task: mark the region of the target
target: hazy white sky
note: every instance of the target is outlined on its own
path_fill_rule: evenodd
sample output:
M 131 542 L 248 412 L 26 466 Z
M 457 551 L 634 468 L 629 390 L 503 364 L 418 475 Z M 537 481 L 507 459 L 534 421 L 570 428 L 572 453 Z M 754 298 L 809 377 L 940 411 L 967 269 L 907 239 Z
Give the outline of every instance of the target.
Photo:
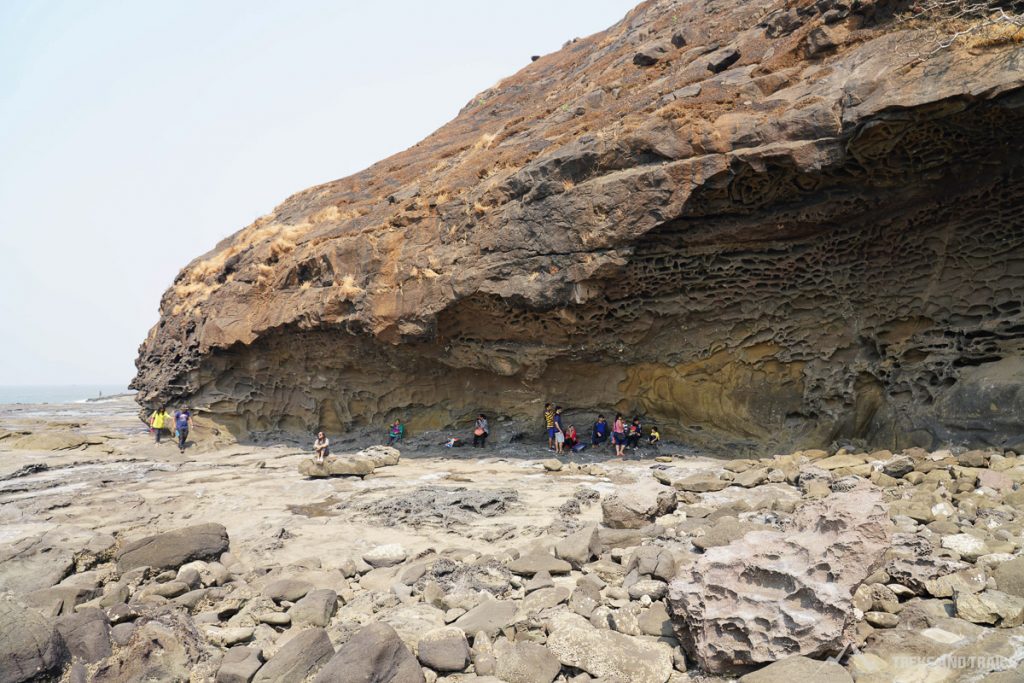
M 531 55 L 555 51 L 568 39 L 602 30 L 622 17 L 634 4 L 632 0 L 518 0 L 514 3 L 461 0 L 362 2 L 335 0 L 172 2 L 3 0 L 0 13 L 0 384 L 127 383 L 134 374 L 135 351 L 157 317 L 159 298 L 183 265 L 301 188 L 351 174 L 418 141 L 451 118 L 472 96 L 528 64 Z

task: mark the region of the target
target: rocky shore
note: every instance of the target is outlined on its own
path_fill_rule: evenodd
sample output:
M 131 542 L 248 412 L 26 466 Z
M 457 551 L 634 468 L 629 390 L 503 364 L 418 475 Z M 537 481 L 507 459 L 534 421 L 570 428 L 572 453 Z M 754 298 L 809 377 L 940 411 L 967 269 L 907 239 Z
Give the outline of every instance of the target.
M 307 452 L 289 446 L 220 447 L 199 441 L 182 456 L 169 444 L 157 446 L 133 424 L 128 401 L 117 409 L 81 414 L 43 451 L 31 435 L 56 430 L 53 417 L 0 411 L 0 654 L 0 681 L 505 681 L 509 683 L 719 681 L 1015 681 L 1024 678 L 1024 561 L 1019 554 L 1024 520 L 1024 457 L 995 450 L 805 451 L 757 459 L 722 459 L 669 455 L 622 462 L 600 457 L 574 462 L 551 460 L 543 447 L 522 444 L 520 458 L 486 451 L 455 459 L 378 447 L 336 460 L 363 464 L 348 471 L 311 468 Z

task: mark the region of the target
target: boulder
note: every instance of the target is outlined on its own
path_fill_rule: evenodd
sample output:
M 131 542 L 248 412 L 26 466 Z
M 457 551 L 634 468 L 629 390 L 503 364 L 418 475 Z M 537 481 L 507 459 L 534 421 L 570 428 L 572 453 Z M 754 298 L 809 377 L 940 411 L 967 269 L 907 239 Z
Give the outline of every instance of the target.
M 563 468 L 563 463 L 556 458 L 550 458 L 542 461 L 542 465 L 546 471 L 553 472 L 561 471 Z
M 334 654 L 334 650 L 326 631 L 321 628 L 313 628 L 300 632 L 284 644 L 258 671 L 253 679 L 254 683 L 278 683 L 282 681 L 302 681 L 330 660 Z
M 681 644 L 700 666 L 715 674 L 773 662 L 791 655 L 818 655 L 841 649 L 845 633 L 853 621 L 852 592 L 882 563 L 884 551 L 889 547 L 892 526 L 880 491 L 863 481 L 856 488 L 805 504 L 794 514 L 791 528 L 784 531 L 754 531 L 727 545 L 710 548 L 679 574 L 670 587 L 669 601 Z
M 603 523 L 608 527 L 615 529 L 640 529 L 650 524 L 657 518 L 673 511 L 676 506 L 675 495 L 670 491 L 651 489 L 639 486 L 619 487 L 602 500 Z
M 719 491 L 724 489 L 729 486 L 731 482 L 711 473 L 703 472 L 672 480 L 672 486 L 678 490 L 696 493 L 701 493 Z
M 979 593 L 958 593 L 955 598 L 956 613 L 959 618 L 978 624 L 995 625 L 1005 628 L 1015 627 L 1024 624 L 1024 598 L 1007 594 L 997 590 L 986 590 Z
M 57 672 L 68 658 L 67 648 L 53 621 L 36 610 L 26 607 L 9 596 L 0 595 L 0 683 L 18 683 Z
M 941 547 L 957 552 L 961 558 L 969 562 L 973 562 L 983 555 L 989 554 L 991 551 L 984 540 L 978 538 L 970 534 L 964 533 L 944 536 L 941 538 Z
M 501 638 L 492 646 L 496 661 L 495 674 L 497 678 L 508 683 L 551 683 L 560 674 L 561 664 L 558 658 L 542 645 L 527 641 L 513 643 Z
M 662 547 L 650 545 L 637 548 L 631 555 L 626 567 L 626 573 L 636 571 L 639 576 L 647 576 L 670 582 L 676 575 L 676 561 L 671 552 Z
M 405 561 L 407 554 L 406 550 L 399 544 L 388 544 L 379 546 L 363 554 L 362 559 L 373 568 L 391 567 L 397 565 Z
M 1024 598 L 1024 557 L 1017 557 L 1011 560 L 997 564 L 993 570 L 992 575 L 996 583 L 998 590 L 1004 593 Z
M 329 456 L 322 463 L 318 463 L 313 459 L 303 460 L 298 467 L 299 473 L 309 478 L 325 478 L 339 476 L 352 476 L 365 477 L 374 472 L 375 468 L 374 460 L 367 457 L 359 457 L 355 456 L 340 458 Z
M 391 626 L 376 621 L 364 627 L 355 633 L 326 664 L 314 679 L 312 683 L 424 683 L 423 671 L 416 658 Z
M 157 569 L 175 569 L 188 562 L 195 560 L 216 559 L 229 548 L 228 533 L 223 525 L 215 523 L 207 523 L 149 536 L 124 545 L 115 555 L 119 572 L 124 572 L 135 567 L 148 566 Z
M 325 627 L 329 624 L 337 606 L 337 594 L 331 589 L 316 589 L 308 593 L 294 604 L 288 611 L 291 623 L 298 626 L 307 625 L 319 627 Z
M 438 672 L 452 672 L 461 671 L 468 666 L 470 659 L 470 648 L 465 634 L 460 628 L 449 626 L 433 630 L 423 635 L 417 643 L 417 658 L 422 665 Z
M 400 451 L 396 448 L 384 445 L 374 445 L 359 451 L 354 455 L 358 459 L 368 459 L 377 468 L 398 465 L 400 460 Z
M 573 568 L 579 569 L 582 565 L 587 563 L 600 554 L 602 548 L 599 533 L 596 525 L 590 525 L 562 539 L 555 544 L 555 556 L 570 563 Z
M 501 601 L 488 598 L 457 619 L 452 625 L 460 628 L 467 634 L 475 634 L 481 631 L 492 637 L 500 630 L 513 622 L 518 610 L 516 603 L 511 601 Z
M 657 41 L 641 47 L 634 55 L 633 60 L 633 64 L 642 67 L 652 66 L 657 63 L 673 51 L 671 44 L 667 42 Z
M 805 681 L 809 682 L 834 683 L 853 683 L 853 678 L 844 668 L 834 661 L 821 661 L 802 656 L 796 655 L 782 659 L 754 672 L 745 675 L 739 678 L 740 683 L 799 683 Z
M 552 618 L 549 625 L 549 633 L 546 646 L 563 665 L 581 669 L 593 677 L 627 681 L 631 683 L 666 683 L 673 671 L 673 661 L 671 649 L 645 640 L 609 630 L 597 629 L 579 615 L 562 613 Z
M 562 586 L 551 586 L 553 587 L 543 588 L 532 592 L 523 599 L 520 608 L 520 614 L 524 617 L 528 615 L 535 614 L 554 607 L 567 601 L 571 594 L 570 590 Z
M 111 645 L 111 627 L 108 617 L 102 610 L 95 608 L 84 608 L 75 613 L 60 617 L 56 623 L 57 630 L 63 638 L 71 654 L 75 657 L 87 663 L 92 663 L 109 656 L 112 652 Z
M 224 655 L 217 673 L 215 683 L 250 683 L 262 664 L 261 652 L 258 648 L 243 646 L 237 646 L 229 649 Z

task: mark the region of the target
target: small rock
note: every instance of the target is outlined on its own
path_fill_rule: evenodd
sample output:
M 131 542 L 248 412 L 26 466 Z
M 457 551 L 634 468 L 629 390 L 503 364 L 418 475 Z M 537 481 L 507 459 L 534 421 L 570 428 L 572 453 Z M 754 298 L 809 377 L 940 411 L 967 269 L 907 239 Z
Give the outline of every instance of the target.
M 533 553 L 514 560 L 506 565 L 510 572 L 519 575 L 532 576 L 539 572 L 545 571 L 552 575 L 557 574 L 566 574 L 571 571 L 572 565 L 566 561 L 545 553 Z
M 462 671 L 470 662 L 470 649 L 465 635 L 462 629 L 455 627 L 447 626 L 429 631 L 420 638 L 417 645 L 418 660 L 422 665 L 439 672 L 449 672 Z
M 544 646 L 527 641 L 511 643 L 502 638 L 494 646 L 494 654 L 496 661 L 495 674 L 499 679 L 508 683 L 551 683 L 558 675 L 561 669 L 561 665 L 557 657 Z
M 899 623 L 899 616 L 887 612 L 871 611 L 864 614 L 865 621 L 874 626 L 880 628 L 895 628 Z
M 318 589 L 309 592 L 288 610 L 288 614 L 293 624 L 325 627 L 329 624 L 337 606 L 337 594 L 331 589 Z
M 244 646 L 237 646 L 228 650 L 223 657 L 215 679 L 217 683 L 249 683 L 262 665 L 261 651 L 257 648 Z
M 405 549 L 398 543 L 379 546 L 364 554 L 363 553 L 362 559 L 373 568 L 390 567 L 404 562 L 407 556 Z
M 266 664 L 259 669 L 254 678 L 254 683 L 277 683 L 281 681 L 301 681 L 333 657 L 334 650 L 326 631 L 320 627 L 301 631 L 281 647 Z

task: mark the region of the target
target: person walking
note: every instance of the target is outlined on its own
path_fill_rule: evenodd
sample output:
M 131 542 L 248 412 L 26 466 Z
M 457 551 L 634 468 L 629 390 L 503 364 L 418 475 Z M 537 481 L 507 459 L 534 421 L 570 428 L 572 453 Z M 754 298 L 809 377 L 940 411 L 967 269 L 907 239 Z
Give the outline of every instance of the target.
M 561 406 L 555 406 L 554 423 L 555 432 L 554 436 L 555 444 L 555 454 L 558 455 L 563 454 L 564 450 L 565 434 L 563 425 L 562 410 Z
M 612 440 L 615 447 L 615 456 L 624 459 L 626 442 L 626 428 L 621 414 L 617 414 L 612 427 Z
M 151 414 L 150 419 L 150 426 L 155 435 L 155 443 L 161 443 L 161 438 L 164 431 L 170 424 L 172 419 L 165 407 L 160 407 Z
M 316 461 L 318 464 L 322 464 L 327 456 L 330 455 L 329 448 L 330 444 L 329 440 L 322 431 L 318 431 L 316 439 L 314 443 L 314 449 L 316 456 Z
M 554 450 L 555 444 L 555 411 L 551 403 L 549 402 L 545 404 L 544 410 L 545 428 L 548 436 L 549 450 Z
M 473 447 L 484 447 L 489 433 L 489 428 L 487 419 L 485 415 L 481 413 L 478 416 L 474 430 Z
M 174 419 L 174 424 L 180 453 L 184 453 L 186 447 L 186 443 L 189 433 L 193 426 L 193 420 L 191 411 L 189 407 L 185 406 L 180 410 L 175 412 Z

